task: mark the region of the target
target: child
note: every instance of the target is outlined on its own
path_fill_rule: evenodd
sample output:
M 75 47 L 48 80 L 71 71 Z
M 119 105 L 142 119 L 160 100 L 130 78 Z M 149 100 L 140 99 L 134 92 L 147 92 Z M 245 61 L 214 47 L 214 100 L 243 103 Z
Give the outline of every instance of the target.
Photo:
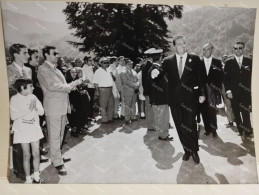
M 40 162 L 39 147 L 39 141 L 43 136 L 42 130 L 39 124 L 39 115 L 44 115 L 44 110 L 40 102 L 35 95 L 32 94 L 34 88 L 33 87 L 32 80 L 21 77 L 17 79 L 14 85 L 18 93 L 11 98 L 10 103 L 10 112 L 11 118 L 14 122 L 13 121 L 12 131 L 14 132 L 13 143 L 15 144 L 20 143 L 23 151 L 23 165 L 26 177 L 26 184 L 35 183 L 42 183 L 43 181 L 39 176 L 39 166 Z M 33 160 L 34 174 L 32 178 L 30 175 L 30 144 L 32 149 Z

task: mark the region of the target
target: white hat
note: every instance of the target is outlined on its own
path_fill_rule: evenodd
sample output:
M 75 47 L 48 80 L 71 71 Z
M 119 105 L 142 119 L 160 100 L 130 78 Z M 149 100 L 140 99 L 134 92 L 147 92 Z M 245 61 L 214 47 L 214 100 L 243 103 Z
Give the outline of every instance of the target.
M 104 61 L 108 61 L 109 63 L 109 59 L 105 57 L 101 57 L 99 60 L 99 64 Z
M 159 49 L 151 48 L 147 50 L 143 53 L 146 54 L 159 54 L 163 52 L 163 49 Z

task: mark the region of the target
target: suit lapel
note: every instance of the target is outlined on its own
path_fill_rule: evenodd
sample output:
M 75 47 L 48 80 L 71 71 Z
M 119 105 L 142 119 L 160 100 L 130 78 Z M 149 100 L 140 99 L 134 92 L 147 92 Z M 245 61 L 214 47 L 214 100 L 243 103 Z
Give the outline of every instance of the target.
M 213 67 L 214 69 L 213 65 L 214 63 L 214 59 L 213 57 L 211 63 L 210 68 L 208 74 L 208 78 L 213 71 Z
M 62 73 L 59 72 L 61 71 L 56 70 L 47 63 L 45 61 L 45 63 L 53 73 L 57 75 L 61 81 L 61 82 L 65 83 L 64 77 Z
M 188 53 L 187 52 L 187 56 L 184 68 L 182 75 L 183 76 L 179 79 L 183 80 L 188 71 L 191 70 L 190 64 L 191 60 L 191 59 Z
M 17 68 L 14 64 L 9 65 L 11 66 L 12 70 L 13 73 L 18 76 L 22 76 Z

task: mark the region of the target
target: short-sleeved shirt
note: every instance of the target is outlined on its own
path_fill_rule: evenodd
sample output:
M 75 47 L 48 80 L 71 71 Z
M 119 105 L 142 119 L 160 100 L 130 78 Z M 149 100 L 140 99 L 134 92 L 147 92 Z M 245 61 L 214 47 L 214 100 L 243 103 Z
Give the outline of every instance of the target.
M 111 74 L 111 73 L 107 68 L 106 71 L 102 68 L 98 68 L 95 73 L 94 76 L 93 83 L 98 84 L 98 87 L 112 87 L 113 85 L 113 80 Z

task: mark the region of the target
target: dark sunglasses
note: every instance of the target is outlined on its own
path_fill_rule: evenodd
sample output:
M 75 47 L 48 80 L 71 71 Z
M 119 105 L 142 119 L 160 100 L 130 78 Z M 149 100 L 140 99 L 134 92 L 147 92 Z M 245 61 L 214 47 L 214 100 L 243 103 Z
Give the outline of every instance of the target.
M 54 52 L 53 55 L 55 56 L 60 54 L 58 52 Z
M 242 47 L 234 47 L 234 50 L 239 50 L 237 49 L 241 50 L 244 48 Z
M 109 62 L 102 62 L 102 64 L 109 64 Z

